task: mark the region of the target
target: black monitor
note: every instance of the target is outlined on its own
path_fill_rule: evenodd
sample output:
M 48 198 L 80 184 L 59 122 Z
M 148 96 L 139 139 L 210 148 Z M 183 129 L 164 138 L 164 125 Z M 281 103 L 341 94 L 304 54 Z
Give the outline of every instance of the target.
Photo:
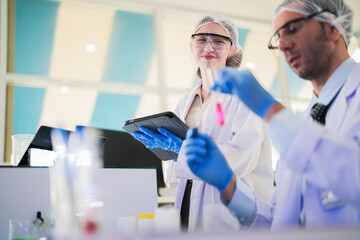
M 101 133 L 102 149 L 101 149 L 103 160 L 103 166 L 106 168 L 156 168 L 157 184 L 158 188 L 165 187 L 165 184 L 163 178 L 162 164 L 160 159 L 142 144 L 136 140 L 129 134 L 126 132 L 101 129 L 98 129 Z M 51 139 L 51 130 L 55 128 L 47 126 L 41 126 L 36 133 L 33 139 L 19 163 L 18 166 L 29 166 L 29 149 L 34 148 L 48 150 L 53 150 Z M 66 139 L 72 131 L 64 131 L 65 135 Z
M 51 130 L 55 128 L 53 128 L 48 126 L 40 126 L 35 135 L 33 139 L 28 147 L 25 152 L 18 164 L 18 166 L 30 166 L 29 161 L 29 150 L 32 148 L 47 150 L 53 150 L 51 139 Z M 65 140 L 69 138 L 70 131 L 68 131 L 64 130 L 63 132 L 65 135 Z
M 103 156 L 104 162 L 104 167 L 111 167 L 134 168 L 156 168 L 157 178 L 157 187 L 165 187 L 163 176 L 162 165 L 161 160 L 141 143 L 135 139 L 127 132 L 107 130 L 103 130 L 103 135 L 106 139 L 106 143 L 104 146 Z

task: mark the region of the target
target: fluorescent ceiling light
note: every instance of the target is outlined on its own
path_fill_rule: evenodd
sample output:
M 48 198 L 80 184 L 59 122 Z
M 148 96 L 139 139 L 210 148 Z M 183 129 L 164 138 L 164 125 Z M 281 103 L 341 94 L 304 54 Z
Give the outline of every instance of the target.
M 62 86 L 60 90 L 62 94 L 67 94 L 69 90 L 70 89 L 66 86 Z
M 90 53 L 95 51 L 96 49 L 96 45 L 94 44 L 90 44 L 86 45 L 86 51 Z
M 245 67 L 250 69 L 254 70 L 256 65 L 253 61 L 249 61 L 245 63 Z

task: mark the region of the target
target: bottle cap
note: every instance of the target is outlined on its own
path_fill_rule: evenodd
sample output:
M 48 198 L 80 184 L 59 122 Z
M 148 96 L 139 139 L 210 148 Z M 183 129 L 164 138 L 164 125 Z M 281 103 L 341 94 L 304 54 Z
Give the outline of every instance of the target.
M 138 218 L 140 219 L 141 218 L 154 219 L 154 214 L 146 213 L 140 213 L 142 214 L 138 214 Z

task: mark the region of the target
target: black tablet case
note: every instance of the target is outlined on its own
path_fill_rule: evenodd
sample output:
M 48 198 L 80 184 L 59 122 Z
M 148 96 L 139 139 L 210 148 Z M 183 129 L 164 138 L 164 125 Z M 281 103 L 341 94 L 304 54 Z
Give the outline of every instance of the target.
M 130 120 L 126 121 L 123 127 L 124 130 L 131 134 L 133 132 L 140 131 L 138 127 L 143 126 L 155 132 L 160 133 L 157 131 L 158 127 L 162 127 L 173 133 L 179 137 L 184 140 L 186 137 L 186 133 L 189 127 L 172 112 L 168 112 L 164 112 L 157 114 L 135 119 Z M 177 153 L 157 148 L 153 148 L 155 149 L 150 149 L 159 159 L 164 160 L 169 160 L 176 159 L 178 155 Z M 142 144 L 146 145 L 145 143 Z

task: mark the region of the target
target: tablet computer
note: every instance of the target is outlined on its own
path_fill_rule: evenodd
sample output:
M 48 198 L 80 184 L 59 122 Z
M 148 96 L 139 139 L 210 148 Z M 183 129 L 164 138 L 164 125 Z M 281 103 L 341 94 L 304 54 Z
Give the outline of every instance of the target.
M 154 132 L 158 133 L 158 127 L 162 127 L 173 133 L 182 139 L 186 139 L 186 133 L 189 127 L 179 118 L 172 112 L 168 111 L 144 117 L 133 119 L 126 121 L 123 127 L 124 130 L 131 134 L 132 133 L 138 131 L 140 126 L 143 126 L 153 131 Z M 153 148 L 155 149 L 150 149 L 159 159 L 164 160 L 169 160 L 176 159 L 178 155 L 177 153 L 157 148 Z M 145 145 L 147 143 L 142 143 Z

